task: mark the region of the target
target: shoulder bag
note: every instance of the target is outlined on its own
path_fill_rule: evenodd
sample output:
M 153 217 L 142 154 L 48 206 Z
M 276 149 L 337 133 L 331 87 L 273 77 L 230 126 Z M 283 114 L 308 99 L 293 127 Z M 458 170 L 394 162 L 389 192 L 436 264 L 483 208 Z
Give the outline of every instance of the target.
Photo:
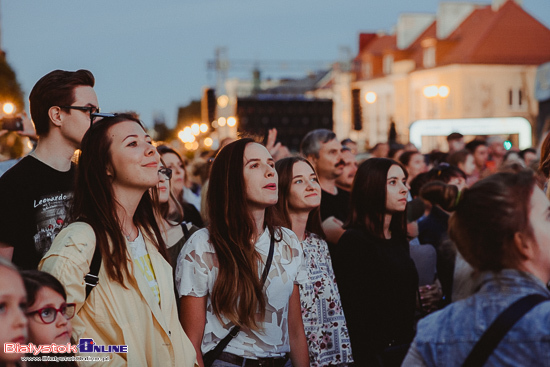
M 204 354 L 203 357 L 204 367 L 210 367 L 213 363 L 219 356 L 232 339 L 238 334 L 240 330 L 240 326 L 234 325 L 230 330 L 227 336 L 218 343 L 214 349 Z M 272 261 L 274 250 L 274 235 L 272 234 L 271 236 L 269 253 L 267 258 L 265 267 L 262 274 L 261 282 L 262 288 L 265 283 Z

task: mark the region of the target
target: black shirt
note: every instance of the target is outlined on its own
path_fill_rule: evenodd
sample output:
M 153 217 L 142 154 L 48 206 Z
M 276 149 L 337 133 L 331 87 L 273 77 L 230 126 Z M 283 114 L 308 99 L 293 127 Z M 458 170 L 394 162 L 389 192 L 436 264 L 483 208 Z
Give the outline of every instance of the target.
M 324 221 L 327 217 L 333 216 L 341 221 L 345 223 L 347 220 L 350 213 L 350 193 L 339 188 L 336 195 L 331 194 L 322 189 L 322 195 L 320 208 L 321 220 Z
M 31 156 L 27 156 L 0 177 L 0 241 L 14 247 L 12 262 L 21 269 L 36 269 L 41 258 L 49 249 L 56 235 L 67 225 L 66 217 L 72 197 L 74 186 L 75 169 L 74 164 L 68 172 L 59 171 L 45 164 Z
M 415 309 L 418 285 L 418 277 L 414 262 L 409 255 L 409 245 L 405 238 L 380 239 L 360 229 L 348 229 L 342 236 L 337 244 L 330 247 L 333 266 L 349 331 L 354 360 L 357 366 L 366 366 L 377 365 L 375 354 L 387 347 L 393 340 L 395 344 L 403 344 L 411 342 L 414 336 Z

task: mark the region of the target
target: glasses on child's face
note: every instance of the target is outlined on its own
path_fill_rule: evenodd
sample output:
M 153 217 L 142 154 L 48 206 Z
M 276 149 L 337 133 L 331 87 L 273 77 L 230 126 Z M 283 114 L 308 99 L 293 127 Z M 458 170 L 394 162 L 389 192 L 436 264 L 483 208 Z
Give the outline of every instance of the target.
M 66 303 L 61 305 L 59 309 L 52 307 L 46 307 L 39 309 L 35 311 L 27 312 L 27 316 L 32 316 L 30 315 L 38 314 L 42 322 L 46 324 L 52 324 L 56 319 L 57 313 L 60 313 L 67 321 L 73 318 L 75 314 L 75 310 L 76 304 L 74 303 Z
M 170 168 L 166 168 L 164 167 L 160 169 L 159 168 L 158 173 L 163 176 L 165 180 L 170 180 L 172 176 L 172 171 Z

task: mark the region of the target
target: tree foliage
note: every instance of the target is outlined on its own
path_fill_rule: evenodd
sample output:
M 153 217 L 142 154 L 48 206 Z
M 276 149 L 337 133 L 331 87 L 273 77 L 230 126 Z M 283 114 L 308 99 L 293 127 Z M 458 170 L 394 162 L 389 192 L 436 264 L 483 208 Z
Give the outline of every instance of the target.
M 25 106 L 23 94 L 21 87 L 17 81 L 15 73 L 6 60 L 4 55 L 0 55 L 0 105 L 6 102 L 10 102 L 14 104 L 16 108 L 16 111 L 23 111 Z

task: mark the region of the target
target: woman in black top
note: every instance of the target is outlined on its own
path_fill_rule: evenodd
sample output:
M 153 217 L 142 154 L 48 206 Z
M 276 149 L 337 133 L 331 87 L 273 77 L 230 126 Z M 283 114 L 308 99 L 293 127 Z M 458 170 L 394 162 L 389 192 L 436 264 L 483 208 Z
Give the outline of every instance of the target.
M 416 304 L 418 277 L 414 263 L 409 255 L 409 248 L 406 236 L 407 175 L 405 169 L 398 162 L 385 158 L 372 158 L 362 163 L 359 167 L 352 187 L 350 219 L 346 226 L 347 230 L 336 245 L 331 248 L 334 272 L 339 285 L 342 303 L 345 310 L 355 362 L 359 366 L 395 365 L 399 366 L 414 335 L 414 316 Z

